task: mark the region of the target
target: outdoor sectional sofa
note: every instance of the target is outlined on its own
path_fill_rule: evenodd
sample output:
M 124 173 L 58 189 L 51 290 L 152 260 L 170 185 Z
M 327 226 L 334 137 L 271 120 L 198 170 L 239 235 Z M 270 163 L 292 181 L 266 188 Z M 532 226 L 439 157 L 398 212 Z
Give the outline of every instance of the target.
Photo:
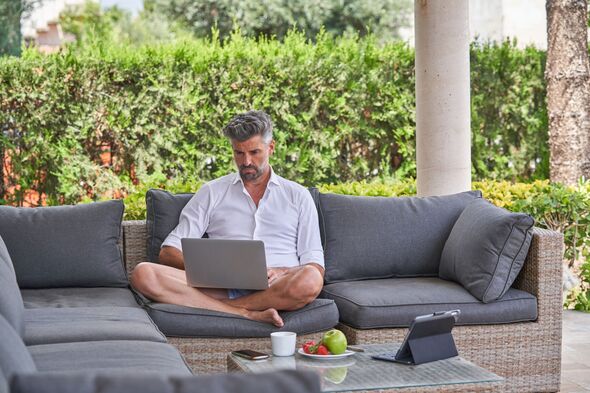
M 439 197 L 413 198 L 355 197 L 321 193 L 310 188 L 317 207 L 326 260 L 325 286 L 320 298 L 302 310 L 283 314 L 285 329 L 299 332 L 299 342 L 337 325 L 353 344 L 401 341 L 414 315 L 459 308 L 462 314 L 453 332 L 460 355 L 506 378 L 501 391 L 558 391 L 561 348 L 561 262 L 564 240 L 559 233 L 533 228 L 531 217 L 494 212 L 477 191 Z M 151 302 L 129 289 L 119 250 L 129 271 L 141 261 L 156 261 L 160 244 L 176 224 L 180 213 L 192 194 L 175 195 L 152 189 L 147 195 L 148 220 L 120 223 L 123 208 L 120 200 L 78 206 L 31 209 L 0 207 L 0 235 L 8 245 L 1 262 L 13 259 L 15 275 L 10 267 L 0 274 L 0 313 L 23 340 L 0 339 L 0 354 L 11 354 L 8 364 L 0 362 L 4 377 L 8 375 L 15 391 L 35 391 L 24 383 L 38 383 L 38 389 L 80 383 L 91 391 L 96 387 L 133 385 L 147 373 L 159 383 L 181 386 L 189 373 L 185 360 L 195 373 L 224 371 L 227 352 L 241 348 L 270 350 L 269 332 L 277 330 L 271 326 L 231 315 L 192 308 Z M 472 269 L 486 255 L 478 249 L 497 249 L 502 267 L 491 272 L 481 292 L 483 276 Z M 317 391 L 317 380 L 306 374 L 272 375 L 267 380 L 292 380 L 293 391 Z M 236 377 L 227 376 L 209 381 L 229 388 Z M 262 391 L 265 379 L 256 377 Z M 128 380 L 117 374 L 131 374 Z M 520 271 L 519 260 L 525 263 Z
M 121 220 L 123 213 L 123 201 L 110 201 L 83 205 L 31 209 L 0 206 L 0 393 L 102 393 L 195 392 L 218 393 L 241 392 L 320 392 L 319 380 L 316 374 L 287 371 L 263 375 L 234 375 L 194 376 L 177 349 L 166 342 L 166 338 L 139 304 L 130 289 L 121 256 Z
M 418 315 L 449 309 L 461 309 L 461 315 L 453 333 L 460 355 L 504 377 L 501 391 L 558 391 L 560 378 L 562 297 L 561 292 L 561 276 L 563 237 L 560 233 L 533 227 L 531 218 L 521 214 L 511 216 L 491 210 L 477 191 L 437 197 L 411 198 L 357 197 L 320 193 L 312 187 L 311 192 L 317 207 L 326 261 L 325 287 L 319 299 L 302 311 L 284 315 L 286 324 L 285 329 L 299 332 L 299 343 L 309 337 L 318 338 L 311 332 L 324 330 L 337 323 L 351 344 L 401 342 L 413 318 Z M 225 315 L 180 306 L 157 304 L 139 296 L 141 303 L 172 344 L 179 348 L 192 368 L 200 372 L 219 371 L 225 369 L 225 355 L 229 350 L 242 347 L 268 351 L 270 326 L 262 327 Z M 147 221 L 123 221 L 123 245 L 125 262 L 129 271 L 138 263 L 146 260 L 156 262 L 161 243 L 178 222 L 179 215 L 192 194 L 171 194 L 161 190 L 150 190 L 146 195 Z M 498 264 L 505 267 L 483 274 L 471 271 L 470 264 L 477 265 L 480 249 L 498 252 Z M 225 317 L 224 325 L 214 320 Z M 482 281 L 492 279 L 482 288 Z M 442 260 L 448 262 L 442 270 Z

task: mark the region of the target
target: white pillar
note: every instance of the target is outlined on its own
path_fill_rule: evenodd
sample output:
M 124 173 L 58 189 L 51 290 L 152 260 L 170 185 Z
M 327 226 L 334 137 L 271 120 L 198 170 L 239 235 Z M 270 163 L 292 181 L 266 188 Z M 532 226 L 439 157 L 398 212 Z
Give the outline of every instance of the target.
M 470 84 L 469 45 L 469 0 L 415 0 L 415 62 L 416 84 L 416 120 L 417 188 L 418 195 L 422 196 L 451 194 L 471 189 Z

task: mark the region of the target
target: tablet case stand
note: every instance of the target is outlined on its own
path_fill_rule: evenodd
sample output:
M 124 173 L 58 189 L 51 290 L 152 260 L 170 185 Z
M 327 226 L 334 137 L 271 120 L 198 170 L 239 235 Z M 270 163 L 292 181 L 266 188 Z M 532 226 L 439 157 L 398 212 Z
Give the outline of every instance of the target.
M 450 310 L 416 317 L 412 323 L 401 346 L 396 353 L 387 353 L 371 356 L 375 359 L 414 365 L 450 358 L 459 355 L 451 332 L 460 310 Z
M 450 358 L 458 355 L 454 340 L 451 333 L 447 333 L 408 340 L 408 344 L 410 352 L 408 357 L 404 356 L 404 360 L 416 365 L 429 362 Z

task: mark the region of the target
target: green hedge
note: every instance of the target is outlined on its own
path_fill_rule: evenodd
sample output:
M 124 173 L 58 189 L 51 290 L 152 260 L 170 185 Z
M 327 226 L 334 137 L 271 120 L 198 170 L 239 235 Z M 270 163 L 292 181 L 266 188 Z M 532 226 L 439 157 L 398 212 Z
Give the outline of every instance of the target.
M 50 203 L 76 202 L 87 196 L 94 199 L 128 193 L 131 182 L 145 184 L 154 176 L 188 181 L 212 179 L 232 169 L 230 146 L 220 133 L 221 128 L 235 113 L 252 108 L 267 110 L 275 121 L 277 146 L 273 164 L 280 174 L 306 185 L 343 182 L 393 176 L 400 178 L 415 176 L 415 146 L 414 51 L 403 43 L 380 45 L 372 38 L 318 36 L 315 44 L 306 40 L 303 34 L 292 32 L 282 41 L 246 38 L 236 34 L 222 44 L 215 38 L 133 48 L 107 42 L 68 50 L 47 57 L 27 49 L 22 58 L 0 57 L 0 143 L 12 157 L 13 174 L 5 183 L 20 190 L 34 189 L 47 194 Z M 533 49 L 520 50 L 507 42 L 501 45 L 472 45 L 472 79 L 473 167 L 475 178 L 526 179 L 547 177 L 547 126 L 543 77 L 544 53 Z M 22 201 L 22 193 L 0 195 L 10 204 Z M 105 164 L 100 158 L 104 150 L 110 150 L 114 160 Z

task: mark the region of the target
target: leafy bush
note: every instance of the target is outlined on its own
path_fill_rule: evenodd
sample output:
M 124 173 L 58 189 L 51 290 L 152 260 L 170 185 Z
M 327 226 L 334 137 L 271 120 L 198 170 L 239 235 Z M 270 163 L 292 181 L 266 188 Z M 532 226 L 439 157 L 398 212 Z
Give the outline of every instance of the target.
M 146 205 L 145 196 L 147 191 L 152 188 L 159 189 L 164 189 L 172 193 L 193 193 L 197 191 L 203 183 L 203 182 L 196 179 L 189 181 L 168 181 L 164 178 L 153 177 L 144 184 L 133 187 L 132 191 L 128 196 L 124 198 L 125 209 L 124 214 L 124 220 L 144 220 L 146 217 Z
M 543 77 L 545 69 L 546 53 L 531 47 L 521 50 L 515 50 L 513 44 L 507 41 L 498 46 L 476 43 L 472 46 L 470 63 L 471 67 L 471 96 L 472 158 L 473 172 L 477 178 L 510 179 L 542 179 L 548 177 L 549 169 L 548 126 L 546 107 L 546 89 Z
M 569 295 L 566 301 L 566 307 L 570 308 L 572 305 L 575 310 L 587 312 L 590 312 L 590 260 L 581 265 L 580 271 L 580 275 L 581 283 L 579 288 L 575 288 Z
M 17 191 L 0 194 L 8 203 L 21 204 L 24 190 L 34 190 L 46 194 L 50 203 L 73 203 L 85 198 L 110 197 L 130 193 L 129 183 L 142 184 L 155 175 L 183 182 L 195 178 L 206 180 L 225 174 L 232 169 L 230 146 L 219 131 L 234 114 L 252 108 L 266 110 L 274 120 L 277 145 L 273 164 L 280 174 L 307 185 L 389 177 L 415 177 L 414 92 L 413 50 L 400 42 L 379 46 L 372 37 L 333 38 L 321 33 L 313 44 L 301 33 L 292 32 L 281 42 L 274 40 L 255 40 L 236 34 L 222 44 L 218 39 L 180 41 L 173 44 L 136 47 L 106 41 L 73 48 L 46 57 L 28 49 L 21 58 L 0 58 L 0 145 L 10 157 L 11 169 L 0 185 Z M 537 67 L 542 52 L 532 50 L 520 51 L 507 42 L 499 47 L 475 45 L 472 49 L 473 89 L 473 169 L 475 178 L 490 176 L 502 179 L 547 177 L 547 167 L 531 163 L 545 162 L 547 138 L 542 68 Z M 514 83 L 524 87 L 511 95 Z M 493 74 L 505 75 L 494 80 Z
M 20 25 L 21 15 L 23 11 L 23 7 L 21 1 L 9 0 L 0 0 L 0 55 L 19 55 L 21 46 L 21 36 Z
M 199 37 L 209 36 L 213 28 L 217 29 L 222 37 L 228 37 L 235 28 L 239 28 L 244 34 L 255 37 L 261 36 L 282 38 L 286 36 L 290 28 L 295 27 L 306 32 L 307 38 L 314 39 L 323 27 L 327 32 L 337 35 L 354 32 L 364 36 L 371 32 L 378 36 L 391 40 L 399 37 L 400 28 L 409 27 L 413 3 L 409 0 L 350 0 L 346 1 L 336 0 L 312 1 L 306 0 L 278 0 L 263 2 L 251 0 L 152 0 L 146 3 L 147 9 L 164 14 L 183 25 Z
M 149 43 L 172 41 L 181 36 L 190 36 L 190 32 L 186 32 L 175 24 L 170 22 L 160 13 L 144 11 L 134 18 L 129 11 L 113 6 L 103 10 L 98 2 L 91 0 L 87 0 L 82 3 L 69 4 L 60 14 L 59 21 L 64 32 L 73 35 L 75 39 L 74 46 L 88 46 L 101 45 L 101 41 L 114 42 L 124 42 L 130 45 L 139 45 Z
M 45 192 L 51 201 L 76 202 L 83 193 L 100 198 L 96 190 L 117 187 L 116 177 L 123 180 L 134 179 L 143 184 L 145 178 L 155 174 L 181 179 L 193 176 L 208 179 L 224 174 L 232 167 L 230 146 L 219 130 L 233 115 L 253 107 L 266 110 L 274 120 L 277 145 L 274 163 L 284 176 L 307 184 L 361 178 L 398 169 L 403 173 L 413 172 L 413 103 L 412 52 L 401 43 L 379 48 L 373 40 L 352 38 L 335 40 L 323 35 L 316 44 L 309 44 L 301 33 L 293 33 L 282 43 L 275 40 L 259 42 L 236 35 L 222 46 L 216 41 L 195 41 L 131 50 L 127 47 L 107 46 L 70 50 L 58 55 L 43 56 L 28 50 L 21 59 L 0 59 L 0 121 L 3 141 L 9 152 L 14 175 L 8 179 L 8 185 Z M 111 152 L 112 160 L 105 163 L 100 159 L 105 149 Z

